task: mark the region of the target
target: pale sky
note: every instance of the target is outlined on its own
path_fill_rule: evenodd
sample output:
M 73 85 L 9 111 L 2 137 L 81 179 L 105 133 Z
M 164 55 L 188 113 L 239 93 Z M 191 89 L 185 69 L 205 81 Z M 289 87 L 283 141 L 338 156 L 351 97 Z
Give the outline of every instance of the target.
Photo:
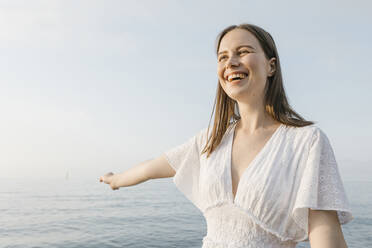
M 143 161 L 160 155 L 164 151 L 184 142 L 201 129 L 207 126 L 210 118 L 217 85 L 215 39 L 220 30 L 232 24 L 252 23 L 262 27 L 271 33 L 277 45 L 283 74 L 286 93 L 293 108 L 306 119 L 314 121 L 327 135 L 332 145 L 344 179 L 369 179 L 372 175 L 372 155 L 370 142 L 372 138 L 372 83 L 370 78 L 372 51 L 372 33 L 371 2 L 366 0 L 342 1 L 182 1 L 170 0 L 110 1 L 0 0 L 0 177 L 64 177 L 68 171 L 71 177 L 98 177 L 107 172 L 119 173 Z

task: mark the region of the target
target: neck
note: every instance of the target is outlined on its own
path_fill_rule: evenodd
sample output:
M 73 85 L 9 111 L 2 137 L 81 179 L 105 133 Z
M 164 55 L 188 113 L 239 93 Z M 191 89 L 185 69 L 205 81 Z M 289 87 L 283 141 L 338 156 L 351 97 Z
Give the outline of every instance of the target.
M 268 129 L 274 125 L 279 124 L 278 121 L 274 120 L 266 111 L 263 104 L 254 103 L 250 103 L 238 102 L 240 116 L 241 118 L 239 121 L 239 127 L 243 132 L 250 133 L 254 133 L 262 129 Z

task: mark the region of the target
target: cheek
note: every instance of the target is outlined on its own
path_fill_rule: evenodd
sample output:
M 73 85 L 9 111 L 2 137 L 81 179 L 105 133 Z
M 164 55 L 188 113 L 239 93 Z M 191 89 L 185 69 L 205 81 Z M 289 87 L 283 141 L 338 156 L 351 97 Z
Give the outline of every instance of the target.
M 244 59 L 244 64 L 248 67 L 254 70 L 256 70 L 259 66 L 259 62 L 256 56 L 250 56 Z
M 248 67 L 252 70 L 254 74 L 257 73 L 261 73 L 261 71 L 265 69 L 265 64 L 261 57 L 257 56 L 250 56 L 250 57 L 246 59 L 245 64 Z
M 223 66 L 218 65 L 217 68 L 217 74 L 220 80 L 223 80 L 224 68 Z

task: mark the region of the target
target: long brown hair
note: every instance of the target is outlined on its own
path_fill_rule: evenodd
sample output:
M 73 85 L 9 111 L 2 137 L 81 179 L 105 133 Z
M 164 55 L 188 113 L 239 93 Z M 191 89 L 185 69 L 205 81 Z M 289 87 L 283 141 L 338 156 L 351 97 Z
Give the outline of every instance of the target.
M 218 54 L 220 43 L 223 37 L 230 31 L 237 29 L 243 29 L 248 31 L 256 37 L 260 44 L 264 52 L 267 59 L 274 57 L 276 58 L 276 69 L 273 76 L 269 77 L 265 87 L 265 95 L 264 97 L 265 109 L 269 115 L 279 122 L 288 126 L 301 127 L 314 124 L 314 122 L 306 120 L 293 110 L 288 101 L 286 95 L 284 88 L 279 58 L 275 43 L 271 35 L 263 29 L 253 24 L 245 24 L 233 25 L 227 27 L 218 34 L 216 41 L 216 54 Z M 212 152 L 213 152 L 220 143 L 227 129 L 233 124 L 241 118 L 239 113 L 237 110 L 237 102 L 229 97 L 225 92 L 218 81 L 217 90 L 211 117 L 207 131 L 208 140 L 201 154 L 206 153 L 208 158 Z M 213 116 L 214 112 L 214 122 L 211 134 L 209 131 L 210 123 Z

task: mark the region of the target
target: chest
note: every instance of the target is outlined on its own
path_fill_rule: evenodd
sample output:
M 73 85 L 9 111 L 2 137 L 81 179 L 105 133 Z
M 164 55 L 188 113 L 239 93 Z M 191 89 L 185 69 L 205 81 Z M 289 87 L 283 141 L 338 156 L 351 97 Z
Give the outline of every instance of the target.
M 269 140 L 272 135 L 272 131 L 268 131 L 263 133 L 254 135 L 245 135 L 236 133 L 232 143 L 231 158 L 231 172 L 232 188 L 235 195 L 241 176 L 247 168 L 248 168 L 263 149 Z
M 208 159 L 202 155 L 200 163 L 200 177 L 198 190 L 200 190 L 200 197 L 206 201 L 215 203 L 223 201 L 227 199 L 234 202 L 250 201 L 254 195 L 259 195 L 261 200 L 265 191 L 271 196 L 279 196 L 272 199 L 278 202 L 278 197 L 282 200 L 281 195 L 287 193 L 283 188 L 289 189 L 294 182 L 301 179 L 302 172 L 307 158 L 309 140 L 304 136 L 299 136 L 290 129 L 287 129 L 283 128 L 275 132 L 260 136 L 242 136 L 236 132 L 232 135 L 233 130 L 223 139 L 221 143 Z

